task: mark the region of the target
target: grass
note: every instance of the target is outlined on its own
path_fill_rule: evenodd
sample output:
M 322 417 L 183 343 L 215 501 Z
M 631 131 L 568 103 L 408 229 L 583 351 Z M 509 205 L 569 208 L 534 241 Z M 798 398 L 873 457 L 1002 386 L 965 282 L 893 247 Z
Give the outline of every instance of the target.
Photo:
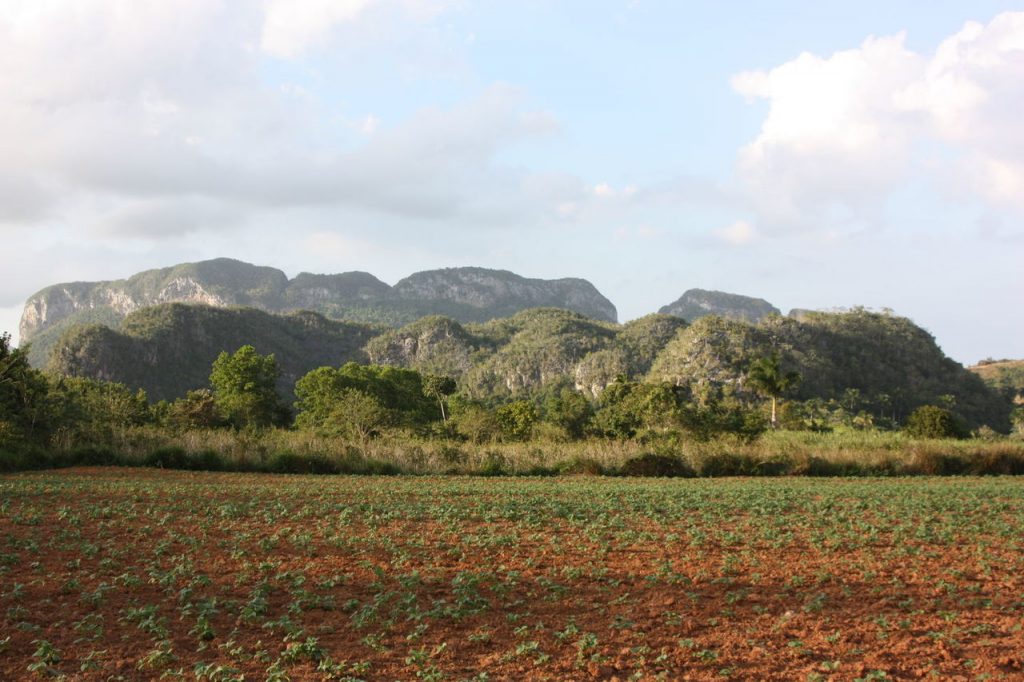
M 142 427 L 117 431 L 108 445 L 60 451 L 0 453 L 0 470 L 22 470 L 84 465 L 119 465 L 191 470 L 311 474 L 508 475 L 553 475 L 557 474 L 667 476 L 802 476 L 1005 475 L 1024 474 L 1024 440 L 1011 438 L 955 440 L 916 440 L 897 432 L 861 431 L 822 433 L 782 431 L 768 433 L 752 443 L 726 437 L 706 442 L 693 440 L 667 446 L 634 441 L 593 439 L 577 442 L 537 440 L 527 442 L 477 444 L 437 439 L 420 439 L 403 434 L 392 434 L 362 443 L 301 431 L 274 429 L 265 431 L 197 430 L 174 434 L 154 428 Z

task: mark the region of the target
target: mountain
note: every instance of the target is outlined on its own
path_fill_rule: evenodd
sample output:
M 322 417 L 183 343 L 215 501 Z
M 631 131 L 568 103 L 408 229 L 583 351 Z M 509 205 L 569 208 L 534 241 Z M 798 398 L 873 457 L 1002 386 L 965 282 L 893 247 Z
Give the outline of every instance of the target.
M 781 312 L 765 300 L 756 298 L 722 292 L 699 289 L 690 289 L 674 302 L 661 308 L 658 313 L 677 316 L 691 322 L 705 316 L 714 315 L 726 318 L 756 323 L 773 314 L 777 315 Z
M 229 308 L 173 303 L 143 309 L 129 314 L 117 330 L 97 324 L 79 325 L 68 329 L 50 356 L 48 369 L 62 375 L 81 376 L 123 383 L 134 389 L 144 389 L 151 400 L 172 399 L 182 396 L 189 390 L 206 387 L 213 362 L 222 351 L 232 352 L 249 343 L 261 354 L 274 353 L 282 373 L 277 386 L 283 395 L 291 396 L 296 379 L 319 366 L 338 366 L 350 361 L 367 362 L 362 347 L 381 330 L 368 325 L 330 320 L 316 313 L 306 312 L 277 315 L 251 308 Z
M 97 323 L 112 326 L 134 311 L 163 303 L 178 302 L 220 307 L 243 306 L 280 313 L 311 309 L 332 319 L 400 326 L 428 315 L 441 314 L 463 322 L 480 322 L 514 314 L 525 309 L 543 306 L 565 308 L 599 320 L 616 321 L 616 308 L 591 284 L 583 279 L 532 280 L 507 271 L 478 268 L 451 268 L 415 273 L 391 287 L 368 273 L 354 272 L 330 275 L 303 273 L 291 280 L 280 270 L 223 258 L 142 272 L 124 280 L 58 284 L 45 288 L 28 299 L 20 322 L 21 342 L 31 342 L 30 359 L 37 366 L 42 366 L 63 330 L 80 323 Z
M 948 404 L 973 427 L 985 424 L 1000 430 L 1008 429 L 1008 406 L 1004 399 L 985 385 L 979 377 L 945 356 L 931 335 L 908 319 L 891 314 L 856 309 L 844 312 L 804 312 L 798 318 L 771 316 L 757 325 L 713 316 L 700 319 L 674 337 L 659 354 L 647 377 L 648 381 L 666 381 L 691 388 L 697 394 L 708 390 L 743 393 L 746 370 L 752 360 L 777 353 L 785 367 L 801 373 L 801 381 L 793 393 L 796 399 L 837 400 L 853 413 L 863 410 L 902 421 L 915 408 L 924 404 Z
M 250 308 L 222 308 L 202 305 L 164 304 L 130 313 L 117 329 L 92 323 L 69 328 L 51 354 L 50 368 L 59 373 L 117 381 L 146 391 L 152 399 L 179 397 L 190 389 L 205 386 L 212 362 L 219 353 L 252 343 L 260 353 L 275 353 L 284 372 L 278 388 L 289 397 L 295 380 L 311 369 L 354 361 L 398 366 L 455 377 L 463 394 L 490 401 L 535 395 L 567 387 L 594 398 L 621 376 L 638 381 L 673 383 L 698 398 L 720 394 L 754 397 L 744 383 L 752 360 L 778 354 L 785 370 L 796 370 L 802 379 L 790 397 L 841 406 L 845 413 L 901 422 L 917 407 L 927 404 L 948 405 L 973 428 L 984 425 L 1003 431 L 1009 428 L 1010 395 L 1001 384 L 988 387 L 980 376 L 946 357 L 928 332 L 902 316 L 856 309 L 844 312 L 806 312 L 797 317 L 770 316 L 757 323 L 706 315 L 689 324 L 676 316 L 655 314 L 624 324 L 597 320 L 563 309 L 534 308 L 483 323 L 466 323 L 436 314 L 396 328 L 330 320 L 313 312 L 274 314 Z

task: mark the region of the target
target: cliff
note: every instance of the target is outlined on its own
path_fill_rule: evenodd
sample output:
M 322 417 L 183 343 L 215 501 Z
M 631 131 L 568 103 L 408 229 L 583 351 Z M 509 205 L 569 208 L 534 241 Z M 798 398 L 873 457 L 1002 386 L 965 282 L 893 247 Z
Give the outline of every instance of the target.
M 41 367 L 63 330 L 75 324 L 96 323 L 112 326 L 139 309 L 171 302 L 199 304 L 215 307 L 246 306 L 277 314 L 309 309 L 332 319 L 400 326 L 428 315 L 441 314 L 462 322 L 480 322 L 541 306 L 565 308 L 599 320 L 616 321 L 616 308 L 592 285 L 583 279 L 532 280 L 507 271 L 478 268 L 453 268 L 415 273 L 392 287 L 366 272 L 353 272 L 329 275 L 302 273 L 291 280 L 280 270 L 223 258 L 142 272 L 124 280 L 57 284 L 43 289 L 27 299 L 20 323 L 21 343 L 31 343 L 30 361 Z

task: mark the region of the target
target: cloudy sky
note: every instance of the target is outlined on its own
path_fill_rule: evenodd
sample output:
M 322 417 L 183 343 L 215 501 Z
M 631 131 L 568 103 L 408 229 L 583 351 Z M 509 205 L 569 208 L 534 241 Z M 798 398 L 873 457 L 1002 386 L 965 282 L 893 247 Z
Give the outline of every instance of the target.
M 22 302 L 37 289 L 58 281 L 120 278 L 145 269 L 224 255 L 281 268 L 288 273 L 366 270 L 391 283 L 416 270 L 465 264 L 501 268 L 536 277 L 585 276 L 618 306 L 623 321 L 654 311 L 694 286 L 764 297 L 781 308 L 889 307 L 928 328 L 951 357 L 966 363 L 985 357 L 1024 357 L 1024 13 L 1020 3 L 904 0 L 703 2 L 600 0 L 0 0 L 0 328 L 15 332 Z

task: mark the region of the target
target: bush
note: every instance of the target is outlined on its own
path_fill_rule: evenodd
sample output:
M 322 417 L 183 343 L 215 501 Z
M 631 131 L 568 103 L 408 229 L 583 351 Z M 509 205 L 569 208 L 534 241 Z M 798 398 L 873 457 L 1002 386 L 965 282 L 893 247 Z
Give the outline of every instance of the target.
M 188 454 L 184 448 L 176 446 L 168 446 L 158 448 L 152 451 L 144 458 L 143 462 L 144 466 L 171 469 L 177 469 L 181 470 L 190 468 Z
M 449 445 L 442 445 L 437 452 L 438 457 L 447 465 L 460 465 L 465 463 L 467 459 L 466 453 L 458 447 Z
M 122 463 L 121 458 L 111 448 L 96 446 L 84 446 L 72 450 L 67 456 L 66 461 L 69 466 L 115 466 Z
M 627 459 L 619 469 L 618 474 L 622 476 L 661 477 L 694 477 L 697 473 L 680 457 L 650 453 L 646 453 L 641 455 Z
M 606 474 L 604 468 L 599 462 L 591 458 L 581 457 L 575 457 L 557 464 L 557 472 L 561 474 L 570 475 L 585 475 L 598 476 Z
M 752 455 L 727 453 L 707 455 L 699 464 L 699 475 L 703 477 L 753 476 L 762 474 L 758 461 Z
M 501 476 L 508 473 L 508 463 L 506 457 L 499 452 L 492 451 L 488 451 L 485 455 L 481 468 L 478 472 L 478 475 L 485 476 Z
M 195 453 L 190 453 L 188 457 L 188 468 L 192 470 L 203 471 L 220 471 L 225 469 L 224 461 L 220 454 L 215 450 L 207 448 Z
M 297 454 L 289 451 L 274 453 L 267 463 L 267 470 L 273 473 L 292 474 L 335 474 L 340 471 L 335 464 L 322 456 Z
M 53 467 L 53 462 L 42 451 L 35 451 L 28 448 L 2 448 L 0 452 L 0 471 L 8 472 L 47 468 Z
M 969 434 L 964 426 L 951 411 L 934 405 L 926 405 L 918 408 L 910 415 L 904 428 L 905 432 L 912 437 L 922 439 L 966 438 Z

